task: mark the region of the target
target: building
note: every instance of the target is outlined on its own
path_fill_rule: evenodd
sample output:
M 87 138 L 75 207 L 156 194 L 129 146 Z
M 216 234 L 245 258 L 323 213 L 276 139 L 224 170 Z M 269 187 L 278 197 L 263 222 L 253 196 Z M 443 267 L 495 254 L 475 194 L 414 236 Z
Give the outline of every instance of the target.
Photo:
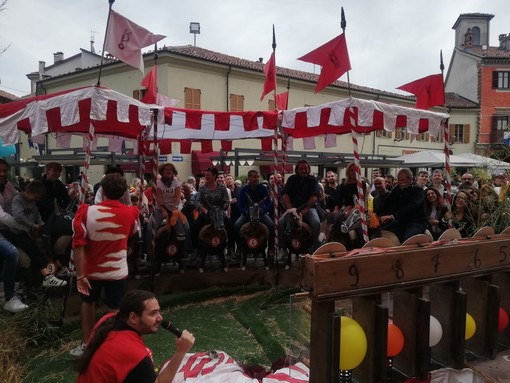
M 455 93 L 464 98 L 479 105 L 480 109 L 474 147 L 476 154 L 490 155 L 502 144 L 508 145 L 510 138 L 509 134 L 510 102 L 510 34 L 499 34 L 499 46 L 493 47 L 489 46 L 490 30 L 490 22 L 494 15 L 479 13 L 468 13 L 460 15 L 452 28 L 455 30 L 455 46 L 446 78 L 446 91 Z
M 181 108 L 225 111 L 274 110 L 274 101 L 269 94 L 261 103 L 260 97 L 265 79 L 263 73 L 264 64 L 261 60 L 252 61 L 193 46 L 165 47 L 158 50 L 158 92 L 174 99 L 180 100 L 176 106 Z M 317 94 L 313 92 L 319 76 L 311 73 L 278 67 L 277 72 L 278 94 L 290 88 L 289 108 L 317 105 L 351 96 L 364 99 L 371 99 L 411 107 L 415 106 L 413 97 L 351 84 L 350 91 L 346 82 L 338 81 Z M 82 49 L 79 55 L 66 59 L 60 53 L 55 55 L 56 61 L 52 66 L 27 75 L 34 83 L 36 92 L 46 94 L 97 83 L 99 70 L 97 63 L 99 55 Z M 450 133 L 452 148 L 456 153 L 475 152 L 475 144 L 480 140 L 480 105 L 477 99 L 467 92 L 447 92 L 446 97 L 447 108 L 450 115 Z M 361 155 L 394 157 L 412 152 L 427 149 L 443 150 L 443 140 L 432 142 L 427 134 L 419 136 L 414 143 L 409 142 L 405 129 L 400 129 L 393 134 L 386 132 L 371 133 L 360 139 Z M 145 91 L 140 84 L 143 77 L 140 72 L 119 61 L 108 60 L 104 63 L 101 73 L 101 85 L 140 99 Z M 58 148 L 54 138 L 49 137 L 44 148 L 46 155 L 60 155 L 64 164 L 70 167 L 65 174 L 79 174 L 83 150 L 82 140 L 74 138 L 70 148 Z M 187 176 L 193 173 L 192 163 L 204 158 L 206 162 L 210 161 L 210 154 L 202 152 L 201 144 L 193 141 L 190 154 L 182 153 L 178 143 L 174 143 L 165 151 L 170 155 L 167 160 L 180 159 L 176 164 L 180 174 Z M 327 149 L 323 137 L 316 137 L 311 140 L 294 140 L 292 150 L 340 153 L 352 153 L 352 140 L 338 137 L 335 147 Z M 256 140 L 240 140 L 233 143 L 233 149 L 260 149 L 260 142 Z M 96 161 L 100 166 L 90 168 L 92 181 L 99 179 L 103 173 L 105 162 Z M 153 51 L 144 55 L 146 73 L 154 66 Z M 338 164 L 331 163 L 313 170 L 320 173 L 327 168 L 338 168 Z M 213 154 L 219 154 L 220 142 L 213 142 Z M 98 142 L 99 150 L 107 151 L 107 141 Z M 126 141 L 124 147 L 127 153 L 132 152 L 133 144 Z M 29 151 L 23 158 L 38 157 Z M 248 167 L 240 166 L 240 174 L 247 172 Z M 101 153 L 107 157 L 111 154 L 113 162 L 114 153 Z M 86 60 L 91 65 L 77 64 Z M 28 150 L 28 145 L 22 145 L 22 150 Z M 451 69 L 448 76 L 453 76 Z M 486 35 L 480 33 L 481 39 Z

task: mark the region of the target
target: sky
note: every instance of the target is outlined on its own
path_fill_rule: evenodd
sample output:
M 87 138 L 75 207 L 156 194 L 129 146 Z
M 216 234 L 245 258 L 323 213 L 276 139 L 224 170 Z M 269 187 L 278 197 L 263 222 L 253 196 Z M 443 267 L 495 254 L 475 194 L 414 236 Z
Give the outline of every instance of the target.
M 357 85 L 398 93 L 395 88 L 422 77 L 439 72 L 439 51 L 443 51 L 446 75 L 454 44 L 454 31 L 452 27 L 460 14 L 477 12 L 495 15 L 490 24 L 490 46 L 498 46 L 498 35 L 510 32 L 508 20 L 510 13 L 510 0 L 270 0 L 116 0 L 113 5 L 114 10 L 154 33 L 168 36 L 157 45 L 178 46 L 193 44 L 193 35 L 189 33 L 189 22 L 200 22 L 201 32 L 196 37 L 197 46 L 225 54 L 255 61 L 261 57 L 267 62 L 272 51 L 272 25 L 275 25 L 277 45 L 276 52 L 277 66 L 319 73 L 319 68 L 296 59 L 340 34 L 340 12 L 343 5 L 347 21 L 346 36 L 351 64 L 350 81 Z M 90 35 L 94 35 L 96 52 L 101 53 L 109 7 L 108 0 L 8 0 L 0 15 L 0 49 L 9 47 L 0 57 L 0 90 L 20 96 L 30 93 L 30 82 L 25 75 L 38 70 L 38 61 L 45 61 L 47 66 L 53 64 L 53 52 L 62 51 L 65 58 L 78 54 L 80 48 L 90 49 Z

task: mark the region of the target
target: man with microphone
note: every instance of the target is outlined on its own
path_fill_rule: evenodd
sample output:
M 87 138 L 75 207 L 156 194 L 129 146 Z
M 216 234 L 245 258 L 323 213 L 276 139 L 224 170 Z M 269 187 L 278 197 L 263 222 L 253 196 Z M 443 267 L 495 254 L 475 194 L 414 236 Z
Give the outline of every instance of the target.
M 164 321 L 161 315 L 159 303 L 153 293 L 142 290 L 131 290 L 123 297 L 118 313 L 108 313 L 100 319 L 95 327 L 83 354 L 77 361 L 78 378 L 76 383 L 155 383 L 169 383 L 173 382 L 178 369 L 186 354 L 194 344 L 195 338 L 187 330 L 181 331 L 172 326 L 170 322 Z M 157 375 L 152 359 L 152 352 L 144 343 L 142 335 L 155 334 L 160 324 L 177 336 L 175 343 L 175 353 L 163 369 Z

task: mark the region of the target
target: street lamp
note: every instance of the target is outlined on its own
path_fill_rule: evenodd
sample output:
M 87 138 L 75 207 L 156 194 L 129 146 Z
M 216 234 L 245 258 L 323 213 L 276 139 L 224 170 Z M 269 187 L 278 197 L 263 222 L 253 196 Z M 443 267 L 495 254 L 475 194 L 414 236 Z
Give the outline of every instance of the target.
M 190 33 L 194 34 L 194 47 L 196 47 L 196 35 L 199 34 L 200 34 L 200 23 L 198 22 L 190 22 Z

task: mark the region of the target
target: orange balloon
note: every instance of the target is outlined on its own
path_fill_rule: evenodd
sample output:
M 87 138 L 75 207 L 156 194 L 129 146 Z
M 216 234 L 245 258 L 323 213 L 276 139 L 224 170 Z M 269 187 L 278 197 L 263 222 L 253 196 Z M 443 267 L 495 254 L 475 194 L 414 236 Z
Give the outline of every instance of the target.
M 392 323 L 388 323 L 388 332 L 387 355 L 389 357 L 393 357 L 399 354 L 402 350 L 404 346 L 404 337 L 402 332 L 399 327 Z

